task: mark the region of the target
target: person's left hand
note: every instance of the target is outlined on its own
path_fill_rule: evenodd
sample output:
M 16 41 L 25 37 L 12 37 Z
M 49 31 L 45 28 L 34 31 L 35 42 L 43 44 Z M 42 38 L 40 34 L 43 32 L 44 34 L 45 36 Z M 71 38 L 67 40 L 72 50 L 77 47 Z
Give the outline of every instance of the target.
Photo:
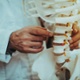
M 71 50 L 75 49 L 79 49 L 79 45 L 80 37 L 80 29 L 75 25 L 77 24 L 74 24 L 72 34 L 72 39 L 68 42 L 70 42 L 70 48 Z

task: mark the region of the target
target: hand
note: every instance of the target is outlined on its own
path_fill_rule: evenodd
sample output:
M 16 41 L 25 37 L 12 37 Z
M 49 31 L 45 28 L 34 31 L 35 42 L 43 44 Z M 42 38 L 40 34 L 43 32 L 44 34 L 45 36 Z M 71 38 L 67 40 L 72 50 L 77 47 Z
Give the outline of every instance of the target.
M 12 33 L 10 37 L 10 43 L 11 47 L 21 52 L 28 53 L 37 53 L 43 50 L 43 46 L 42 46 L 44 39 L 45 41 L 47 36 L 48 37 L 53 36 L 53 34 L 49 32 L 44 28 L 40 27 L 26 27 L 24 28 L 19 30 Z
M 72 38 L 69 42 L 70 42 L 70 48 L 71 50 L 76 49 L 80 48 L 79 47 L 80 35 L 80 30 L 76 25 L 75 23 L 73 27 Z

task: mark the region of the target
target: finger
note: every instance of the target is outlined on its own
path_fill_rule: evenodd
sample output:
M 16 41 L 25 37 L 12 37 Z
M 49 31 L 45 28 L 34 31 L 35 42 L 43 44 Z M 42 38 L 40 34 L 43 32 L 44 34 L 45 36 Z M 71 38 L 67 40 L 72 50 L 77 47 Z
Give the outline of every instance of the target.
M 21 43 L 18 45 L 25 47 L 41 47 L 43 43 L 44 42 L 36 42 L 26 41 L 28 42 L 25 41 Z
M 42 51 L 44 47 L 42 45 L 42 47 L 35 49 L 37 48 L 29 48 L 28 50 L 32 53 L 37 53 Z
M 42 51 L 44 47 L 42 45 L 42 47 L 35 49 L 36 48 L 26 47 L 22 48 L 22 50 L 20 50 L 21 52 L 28 53 L 37 53 Z
M 30 47 L 35 48 L 37 48 L 35 49 L 39 48 L 43 46 L 43 42 L 31 42 L 34 44 L 30 45 Z
M 75 46 L 74 48 L 70 48 L 70 50 L 79 49 L 79 46 Z
M 22 37 L 21 35 L 19 39 L 22 40 L 26 40 L 27 42 L 27 40 L 40 42 L 41 41 L 46 40 L 46 37 L 44 36 L 38 36 L 30 34 L 26 34 L 28 35 L 24 34 Z
M 40 28 L 34 28 L 36 29 L 31 29 L 33 30 L 29 33 L 36 35 L 41 36 L 53 36 L 53 33 L 50 32 L 46 30 L 44 30 Z
M 32 38 L 31 36 L 31 41 L 35 41 L 33 42 L 37 41 L 35 42 L 41 42 L 47 39 L 46 37 L 38 36 L 33 36 Z
M 76 46 L 75 49 L 79 49 L 79 46 Z
M 79 41 L 76 42 L 71 44 L 70 47 L 71 49 L 75 49 L 75 47 L 77 47 L 79 43 Z
M 71 44 L 79 40 L 80 38 L 80 33 L 78 32 L 77 34 L 73 36 L 71 40 L 69 41 L 70 43 Z
M 41 36 L 31 35 L 30 39 L 31 38 L 30 40 L 36 42 L 34 41 L 40 42 L 46 40 L 46 37 Z
M 73 29 L 73 34 L 76 34 L 79 30 L 78 25 L 77 27 L 77 22 L 75 22 L 72 27 Z

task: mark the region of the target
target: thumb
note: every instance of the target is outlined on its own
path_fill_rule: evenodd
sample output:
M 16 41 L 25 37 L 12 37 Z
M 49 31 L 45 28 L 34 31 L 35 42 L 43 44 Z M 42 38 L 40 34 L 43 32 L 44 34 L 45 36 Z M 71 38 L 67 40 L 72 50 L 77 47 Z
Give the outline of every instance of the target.
M 75 22 L 76 23 L 73 23 L 72 29 L 73 29 L 72 33 L 74 36 L 77 32 L 78 34 L 79 29 L 77 25 L 77 22 Z

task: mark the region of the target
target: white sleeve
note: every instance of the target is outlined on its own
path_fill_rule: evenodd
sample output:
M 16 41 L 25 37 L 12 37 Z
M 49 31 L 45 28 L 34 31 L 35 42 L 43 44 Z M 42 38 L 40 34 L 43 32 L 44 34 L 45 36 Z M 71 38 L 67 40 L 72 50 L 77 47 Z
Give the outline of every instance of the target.
M 18 30 L 18 27 L 16 25 L 8 26 L 11 24 L 6 24 L 7 28 L 2 29 L 4 28 L 0 28 L 0 61 L 2 61 L 8 63 L 10 61 L 11 57 L 10 55 L 6 55 L 6 51 L 8 46 L 9 40 L 11 33 L 15 31 L 16 30 Z M 10 30 L 9 27 L 12 27 Z M 14 26 L 15 26 L 15 27 L 14 28 Z
M 9 62 L 10 58 L 11 58 L 10 55 L 6 55 L 6 51 L 9 39 L 9 37 L 11 33 L 12 32 L 7 30 L 1 29 L 0 30 L 0 61 L 7 62 Z
M 12 30 L 0 29 L 0 61 L 8 63 L 10 61 L 11 57 L 10 55 L 6 55 L 6 51 L 8 46 L 9 38 L 11 34 L 14 30 Z
M 11 57 L 10 55 L 6 55 L 6 50 L 8 45 L 9 39 L 10 36 L 12 32 L 18 29 L 17 25 L 15 23 L 14 17 L 11 11 L 7 2 L 6 1 L 8 0 L 3 1 L 5 0 L 0 0 L 0 61 L 8 63 L 10 61 Z

